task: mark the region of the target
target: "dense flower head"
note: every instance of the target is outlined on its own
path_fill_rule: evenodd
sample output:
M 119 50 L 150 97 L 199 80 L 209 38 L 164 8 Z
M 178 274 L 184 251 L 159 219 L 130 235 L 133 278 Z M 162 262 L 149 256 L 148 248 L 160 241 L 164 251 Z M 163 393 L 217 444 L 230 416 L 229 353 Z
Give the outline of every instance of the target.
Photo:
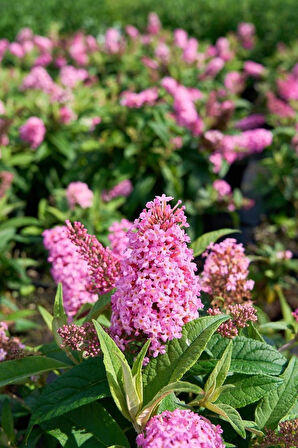
M 199 279 L 195 276 L 196 266 L 192 261 L 193 253 L 187 246 L 189 239 L 183 228 L 188 226 L 184 212 L 184 207 L 178 208 L 180 202 L 173 208 L 167 203 L 173 198 L 163 195 L 146 204 L 145 208 L 128 233 L 128 246 L 120 265 L 121 273 L 116 285 L 116 291 L 112 297 L 112 308 L 111 331 L 122 344 L 128 343 L 130 338 L 143 339 L 151 338 L 150 354 L 156 356 L 160 353 L 164 353 L 164 343 L 169 340 L 181 337 L 182 328 L 184 324 L 198 317 L 198 309 L 203 307 L 199 297 L 200 291 Z
M 293 108 L 286 102 L 276 97 L 272 92 L 268 92 L 266 96 L 267 96 L 267 105 L 269 112 L 282 118 L 292 118 L 295 116 L 295 112 Z
M 7 333 L 8 331 L 8 327 L 6 323 L 0 320 L 0 361 L 10 360 L 18 358 L 23 357 L 24 353 L 24 346 L 18 338 L 9 336 Z
M 254 129 L 264 125 L 265 123 L 265 119 L 264 115 L 260 114 L 252 114 L 238 121 L 235 125 L 236 128 L 241 130 L 244 131 Z
M 105 49 L 107 53 L 113 54 L 117 54 L 121 52 L 124 46 L 124 42 L 120 33 L 116 28 L 110 28 L 106 31 L 105 38 Z
M 110 232 L 108 236 L 113 253 L 114 253 L 121 257 L 123 256 L 128 246 L 129 239 L 127 234 L 129 230 L 133 224 L 126 219 L 123 219 L 119 222 L 114 222 L 109 228 L 109 232 Z
M 125 28 L 125 30 L 127 34 L 131 39 L 135 40 L 139 35 L 140 34 L 138 29 L 135 27 L 131 25 L 127 25 Z
M 61 347 L 81 352 L 84 358 L 91 357 L 95 357 L 99 355 L 100 351 L 100 347 L 98 338 L 97 333 L 94 326 L 91 322 L 87 322 L 80 326 L 75 324 L 68 324 L 63 326 L 57 330 L 58 334 L 62 339 Z
M 278 92 L 279 94 L 284 100 L 289 101 L 293 100 L 296 101 L 298 100 L 298 78 L 291 74 L 290 74 L 285 77 L 285 79 L 281 79 L 277 80 Z
M 254 447 L 259 448 L 271 448 L 276 446 L 284 448 L 293 448 L 298 446 L 298 418 L 290 420 L 287 420 L 280 422 L 276 430 L 265 428 L 264 431 L 265 434 L 262 439 L 258 438 L 255 442 Z
M 126 197 L 130 195 L 133 189 L 133 188 L 132 184 L 130 180 L 127 179 L 122 181 L 118 184 L 114 186 L 111 190 L 107 191 L 103 191 L 102 195 L 102 199 L 106 202 L 108 202 L 111 200 L 120 196 L 122 196 Z
M 241 303 L 251 298 L 251 291 L 254 285 L 253 280 L 248 280 L 248 268 L 250 263 L 249 259 L 245 256 L 244 249 L 242 244 L 237 244 L 236 240 L 232 238 L 228 238 L 218 244 L 212 243 L 209 245 L 207 250 L 203 255 L 206 259 L 202 276 L 202 290 L 207 293 L 212 297 L 211 304 L 221 307 L 223 303 L 226 305 Z
M 198 55 L 198 43 L 197 39 L 193 38 L 190 38 L 186 43 L 183 49 L 183 55 L 182 57 L 185 62 L 189 64 L 191 64 L 197 61 Z
M 231 192 L 231 187 L 226 181 L 218 179 L 219 180 L 217 180 L 213 182 L 213 187 L 217 192 L 220 198 L 224 197 L 230 194 Z
M 88 71 L 82 68 L 78 68 L 68 65 L 61 67 L 60 74 L 60 80 L 62 84 L 66 87 L 73 88 L 78 82 L 82 82 L 88 78 Z
M 202 76 L 201 75 L 201 79 L 210 78 L 214 78 L 223 68 L 225 63 L 223 59 L 219 57 L 215 57 L 208 63 L 204 72 Z
M 157 90 L 154 86 L 153 88 L 149 88 L 145 90 L 138 93 L 128 91 L 124 91 L 121 96 L 121 104 L 124 106 L 131 108 L 139 108 L 143 106 L 144 105 L 154 105 L 154 104 L 158 98 L 158 92 Z
M 198 135 L 202 132 L 203 128 L 203 122 L 198 114 L 195 106 L 193 96 L 191 92 L 185 87 L 181 85 L 178 85 L 174 93 L 174 103 L 173 105 L 175 117 L 178 125 L 185 127 L 191 131 L 193 135 Z
M 59 110 L 59 119 L 62 124 L 67 124 L 73 121 L 77 118 L 76 114 L 73 112 L 71 108 L 66 106 L 62 106 Z
M 246 61 L 244 64 L 244 70 L 246 74 L 252 77 L 257 78 L 261 77 L 265 72 L 265 67 L 262 65 L 253 61 Z
M 148 19 L 147 32 L 152 35 L 158 34 L 161 28 L 161 24 L 158 15 L 154 12 L 152 12 L 148 15 Z
M 224 444 L 221 435 L 223 431 L 219 425 L 213 425 L 208 419 L 189 410 L 183 410 L 177 409 L 173 411 L 165 411 L 151 418 L 147 424 L 143 433 L 139 434 L 136 440 L 138 447 L 143 448 L 165 448 L 169 447 L 174 448 L 224 448 Z
M 227 73 L 224 80 L 224 84 L 227 89 L 233 93 L 237 94 L 241 92 L 244 89 L 245 85 L 245 79 L 243 75 L 239 72 L 235 71 L 230 71 L 232 72 Z
M 87 264 L 89 274 L 87 290 L 95 294 L 103 295 L 113 289 L 118 278 L 120 269 L 119 264 L 119 258 L 116 254 L 112 252 L 110 248 L 105 248 L 97 239 L 94 235 L 89 235 L 86 228 L 79 222 L 74 222 L 73 226 L 69 221 L 66 221 L 69 239 L 76 247 L 78 252 Z
M 52 91 L 53 86 L 54 82 L 50 75 L 48 73 L 46 69 L 42 67 L 33 67 L 29 73 L 24 79 L 21 88 L 23 90 L 32 89 L 41 90 L 45 92 L 46 93 L 51 93 Z
M 32 149 L 36 149 L 43 142 L 46 131 L 45 125 L 41 119 L 33 116 L 28 119 L 25 124 L 20 127 L 19 131 L 20 137 L 23 141 L 28 143 Z
M 217 331 L 219 333 L 224 337 L 228 338 L 232 338 L 238 335 L 239 329 L 247 327 L 250 324 L 248 323 L 257 321 L 257 315 L 256 311 L 251 302 L 245 302 L 247 303 L 231 305 L 223 306 L 221 309 L 217 307 L 207 309 L 207 313 L 210 315 L 217 315 L 223 312 L 230 315 L 231 319 L 228 321 L 221 324 Z
M 76 182 L 71 182 L 68 186 L 66 190 L 66 197 L 70 208 L 73 209 L 76 204 L 83 208 L 87 208 L 91 207 L 93 200 L 93 192 L 89 189 L 87 184 L 83 182 L 78 181 Z
M 182 49 L 184 49 L 186 46 L 188 42 L 188 36 L 187 32 L 183 29 L 177 29 L 175 30 L 174 31 L 174 41 L 175 45 Z
M 62 282 L 65 311 L 69 316 L 73 316 L 80 308 L 85 303 L 94 303 L 98 298 L 96 294 L 92 294 L 87 290 L 88 286 L 91 281 L 88 271 L 88 267 L 87 263 L 79 253 L 76 247 L 68 237 L 67 226 L 58 226 L 54 228 L 43 231 L 44 245 L 49 252 L 48 261 L 52 264 L 51 273 L 53 278 L 56 283 Z
M 10 187 L 12 183 L 14 178 L 14 174 L 8 171 L 0 171 L 0 198 L 2 198 Z
M 255 26 L 251 23 L 250 23 L 243 22 L 238 25 L 237 32 L 238 37 L 241 43 L 244 48 L 249 50 L 253 48 L 254 47 L 255 39 Z

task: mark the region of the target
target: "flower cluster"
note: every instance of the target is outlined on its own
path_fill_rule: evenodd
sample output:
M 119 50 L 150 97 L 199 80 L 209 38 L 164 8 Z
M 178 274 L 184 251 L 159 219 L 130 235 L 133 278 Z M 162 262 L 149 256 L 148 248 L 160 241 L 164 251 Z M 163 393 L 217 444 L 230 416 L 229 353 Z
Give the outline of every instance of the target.
M 130 195 L 133 189 L 132 185 L 130 181 L 131 180 L 123 180 L 123 181 L 116 185 L 110 190 L 108 191 L 104 191 L 102 194 L 102 198 L 105 202 L 109 202 L 111 200 L 120 196 L 124 196 L 126 197 Z
M 140 108 L 144 105 L 154 105 L 158 98 L 158 92 L 156 88 L 149 88 L 139 93 L 132 92 L 126 91 L 122 93 L 121 98 L 121 104 L 129 108 Z
M 2 198 L 10 187 L 12 183 L 14 177 L 13 173 L 12 173 L 8 171 L 0 171 L 0 198 Z
M 91 357 L 95 357 L 99 355 L 100 351 L 100 347 L 98 337 L 94 326 L 91 322 L 87 322 L 80 326 L 75 324 L 71 324 L 65 325 L 57 330 L 57 332 L 62 339 L 61 347 L 81 352 L 84 358 Z
M 17 337 L 11 337 L 7 335 L 8 327 L 6 323 L 0 320 L 0 362 L 6 360 L 10 360 L 18 358 L 23 357 L 24 353 L 24 346 Z
M 125 253 L 120 266 L 120 276 L 116 284 L 117 289 L 112 298 L 112 307 L 111 330 L 119 344 L 126 344 L 130 338 L 139 339 L 151 338 L 150 352 L 154 357 L 165 351 L 164 343 L 169 340 L 181 337 L 182 328 L 185 323 L 198 317 L 198 309 L 203 307 L 199 297 L 200 290 L 199 279 L 195 276 L 196 266 L 192 261 L 193 255 L 191 250 L 187 248 L 188 237 L 182 227 L 188 227 L 184 213 L 184 207 L 178 208 L 180 201 L 173 209 L 167 202 L 173 198 L 163 195 L 146 204 L 146 208 L 135 221 L 128 233 L 128 249 Z
M 136 440 L 138 447 L 143 448 L 164 448 L 168 447 L 179 448 L 224 448 L 224 444 L 221 435 L 223 431 L 219 425 L 215 426 L 207 419 L 189 410 L 183 410 L 177 409 L 173 411 L 165 411 L 160 414 L 155 416 L 150 419 L 145 428 L 144 433 L 139 434 Z
M 249 322 L 253 322 L 257 321 L 257 315 L 255 309 L 250 302 L 242 304 L 228 305 L 222 309 L 218 308 L 209 308 L 206 312 L 210 315 L 217 315 L 222 313 L 223 311 L 231 316 L 230 320 L 221 324 L 217 331 L 219 333 L 224 337 L 228 338 L 232 338 L 238 335 L 239 329 L 247 327 L 249 324 Z
M 210 295 L 212 300 L 211 302 L 213 306 L 220 306 L 240 303 L 251 298 L 250 292 L 253 288 L 254 284 L 253 280 L 247 279 L 249 273 L 248 268 L 250 261 L 245 255 L 242 244 L 237 244 L 236 239 L 228 238 L 217 244 L 212 243 L 208 246 L 207 250 L 203 255 L 206 259 L 202 276 L 202 290 Z
M 76 181 L 78 182 L 71 182 L 68 186 L 66 192 L 66 196 L 70 209 L 71 207 L 72 210 L 77 203 L 80 207 L 85 208 L 91 207 L 93 200 L 93 193 L 88 187 L 88 185 L 82 182 Z
M 114 222 L 109 228 L 109 232 L 110 232 L 108 236 L 113 253 L 114 253 L 120 257 L 123 257 L 126 250 L 129 242 L 128 231 L 131 228 L 132 224 L 131 222 L 123 218 L 120 222 Z
M 36 117 L 30 117 L 25 124 L 20 127 L 20 138 L 25 142 L 29 144 L 32 149 L 36 149 L 43 142 L 46 131 L 46 129 L 43 122 L 40 118 Z
M 68 232 L 68 236 L 70 240 L 76 247 L 78 252 L 85 262 L 89 273 L 88 279 L 87 290 L 94 294 L 102 295 L 113 289 L 118 278 L 120 269 L 118 256 L 112 252 L 110 248 L 105 248 L 97 239 L 94 235 L 89 235 L 86 228 L 79 222 L 74 222 L 73 226 L 69 221 L 66 221 Z
M 293 448 L 298 446 L 298 419 L 291 420 L 287 420 L 279 423 L 279 430 L 275 431 L 271 429 L 265 429 L 265 437 L 261 440 L 258 438 L 256 441 L 254 446 L 260 448 L 270 448 L 274 446 L 278 446 L 284 448 Z
M 293 255 L 292 251 L 288 250 L 284 250 L 282 251 L 278 251 L 276 254 L 276 258 L 280 260 L 288 260 L 292 258 L 293 256 Z
M 84 303 L 94 303 L 97 299 L 97 295 L 92 293 L 87 290 L 88 286 L 91 281 L 88 271 L 88 267 L 87 263 L 79 253 L 75 246 L 68 237 L 68 232 L 66 226 L 59 226 L 52 229 L 43 231 L 44 245 L 49 252 L 48 261 L 52 264 L 51 273 L 55 282 L 57 283 L 61 282 L 63 289 L 64 306 L 67 313 L 70 317 L 75 315 L 76 313 Z

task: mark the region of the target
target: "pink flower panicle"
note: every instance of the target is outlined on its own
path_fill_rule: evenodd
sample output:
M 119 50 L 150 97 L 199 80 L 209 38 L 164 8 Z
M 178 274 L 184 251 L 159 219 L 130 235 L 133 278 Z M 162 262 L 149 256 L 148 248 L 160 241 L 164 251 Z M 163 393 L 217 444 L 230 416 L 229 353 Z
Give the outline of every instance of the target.
M 109 232 L 110 232 L 108 237 L 111 244 L 111 248 L 114 254 L 118 255 L 119 257 L 123 256 L 128 246 L 129 241 L 128 232 L 131 227 L 132 227 L 133 223 L 123 218 L 120 222 L 114 222 L 109 228 Z
M 103 191 L 102 194 L 102 199 L 106 202 L 107 202 L 120 196 L 122 196 L 126 197 L 130 195 L 133 190 L 133 188 L 132 184 L 130 180 L 124 180 L 118 184 L 108 191 Z
M 212 297 L 211 305 L 218 306 L 241 303 L 251 298 L 251 291 L 254 285 L 254 281 L 247 279 L 249 273 L 248 269 L 250 261 L 244 254 L 244 249 L 242 244 L 237 244 L 236 240 L 232 238 L 228 238 L 217 244 L 212 243 L 208 246 L 207 250 L 203 255 L 206 259 L 202 276 L 202 290 Z
M 48 261 L 52 264 L 51 273 L 53 278 L 56 283 L 62 282 L 64 304 L 66 312 L 69 316 L 74 316 L 84 303 L 93 303 L 97 300 L 98 296 L 89 292 L 87 289 L 91 280 L 89 276 L 87 263 L 82 257 L 75 246 L 68 237 L 67 226 L 58 226 L 54 228 L 43 231 L 44 245 L 49 252 Z
M 8 328 L 6 323 L 0 320 L 0 362 L 8 360 L 16 359 L 20 358 L 24 356 L 24 346 L 17 337 L 11 337 L 7 334 Z
M 161 28 L 161 25 L 160 20 L 158 16 L 155 12 L 151 12 L 148 16 L 148 20 L 147 31 L 150 35 L 153 35 L 158 34 Z
M 86 289 L 91 293 L 101 295 L 106 293 L 113 289 L 119 276 L 119 257 L 113 253 L 110 248 L 105 248 L 97 239 L 94 235 L 89 235 L 86 228 L 80 222 L 76 222 L 72 225 L 69 221 L 66 221 L 68 232 L 68 236 L 71 242 L 75 245 L 80 256 L 87 262 L 90 279 Z
M 239 129 L 243 131 L 254 129 L 264 125 L 265 123 L 265 119 L 264 115 L 260 114 L 252 114 L 238 121 L 235 125 L 236 128 Z
M 151 418 L 147 424 L 143 433 L 139 434 L 136 440 L 138 447 L 143 448 L 164 448 L 168 447 L 183 448 L 224 448 L 224 444 L 221 435 L 223 431 L 219 425 L 213 425 L 208 419 L 197 414 L 189 410 L 183 410 L 177 409 L 173 411 L 165 411 Z
M 75 182 L 71 182 L 68 186 L 66 192 L 66 197 L 70 208 L 73 209 L 77 203 L 81 208 L 88 208 L 92 206 L 93 198 L 93 192 L 89 189 L 87 184 L 79 181 Z
M 282 118 L 292 118 L 295 116 L 295 112 L 293 108 L 286 102 L 276 97 L 272 92 L 268 92 L 267 95 L 267 106 L 270 113 L 278 116 Z
M 174 338 L 180 338 L 182 334 L 182 328 L 185 323 L 198 317 L 198 309 L 203 307 L 199 297 L 200 291 L 199 279 L 195 276 L 196 266 L 192 261 L 193 253 L 187 246 L 189 239 L 183 228 L 188 226 L 184 212 L 184 207 L 178 208 L 180 200 L 173 209 L 167 202 L 173 198 L 163 195 L 146 204 L 146 207 L 128 232 L 129 244 L 120 265 L 120 276 L 116 283 L 116 291 L 112 297 L 112 310 L 111 331 L 121 346 L 125 346 L 131 337 L 143 340 L 151 337 L 150 354 L 155 357 L 160 353 L 165 353 L 164 343 Z
M 244 48 L 250 50 L 254 47 L 255 41 L 255 26 L 251 23 L 247 23 L 243 22 L 238 25 L 237 32 L 238 37 L 243 47 Z
M 208 309 L 207 312 L 210 315 L 217 315 L 223 312 L 232 316 L 230 320 L 221 324 L 217 331 L 219 333 L 224 337 L 228 338 L 232 338 L 238 335 L 239 329 L 247 327 L 249 324 L 249 322 L 253 322 L 257 321 L 257 316 L 256 311 L 251 302 L 248 302 L 243 304 L 228 305 L 222 310 L 217 307 Z
M 20 137 L 23 141 L 28 143 L 32 149 L 36 149 L 43 142 L 46 131 L 43 121 L 39 118 L 33 116 L 28 119 L 24 125 L 19 128 Z
M 140 108 L 145 105 L 154 105 L 158 98 L 158 92 L 157 90 L 154 86 L 153 88 L 149 88 L 141 92 L 137 93 L 128 91 L 124 91 L 121 96 L 121 105 L 125 106 L 129 108 Z
M 87 322 L 80 326 L 75 324 L 71 324 L 65 325 L 57 330 L 58 333 L 64 342 L 60 343 L 62 348 L 69 348 L 72 350 L 81 352 L 84 358 L 91 357 L 95 357 L 99 355 L 100 351 L 100 346 L 97 334 L 94 326 L 91 322 Z
M 275 446 L 286 448 L 292 448 L 298 446 L 298 418 L 295 419 L 283 421 L 279 423 L 279 426 L 277 430 L 266 428 L 264 430 L 265 434 L 261 441 L 260 438 L 257 438 L 253 446 L 256 448 L 271 448 Z
M 265 67 L 262 65 L 253 61 L 246 61 L 244 64 L 244 72 L 248 75 L 254 78 L 259 78 L 264 75 L 265 71 Z
M 8 171 L 0 171 L 0 198 L 2 198 L 10 187 L 13 181 L 14 177 L 13 173 L 12 173 Z

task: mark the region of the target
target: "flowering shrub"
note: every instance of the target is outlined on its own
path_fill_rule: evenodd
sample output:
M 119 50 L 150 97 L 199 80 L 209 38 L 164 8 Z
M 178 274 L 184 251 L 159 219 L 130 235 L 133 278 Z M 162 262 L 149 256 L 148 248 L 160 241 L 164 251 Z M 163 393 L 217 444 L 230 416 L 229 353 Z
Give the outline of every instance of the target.
M 297 70 L 293 48 L 280 47 L 272 60 L 254 61 L 251 51 L 259 41 L 253 24 L 240 23 L 236 31 L 213 42 L 199 41 L 184 30 L 166 31 L 156 13 L 151 13 L 143 32 L 129 24 L 125 29 L 109 28 L 97 38 L 80 31 L 66 36 L 53 29 L 48 36 L 35 35 L 31 29 L 21 29 L 13 42 L 0 38 L 0 265 L 1 283 L 0 306 L 0 396 L 1 418 L 0 445 L 18 447 L 98 446 L 115 447 L 199 446 L 210 447 L 237 446 L 247 448 L 270 443 L 293 444 L 295 427 L 287 439 L 284 428 L 293 428 L 283 422 L 297 419 L 295 404 L 297 385 L 297 305 L 291 293 L 296 284 L 297 258 L 295 245 L 297 200 L 295 181 L 297 166 Z M 57 291 L 52 313 L 48 305 L 52 283 L 46 272 L 46 255 Z M 239 226 L 244 240 L 253 241 L 248 249 L 235 238 Z M 48 329 L 42 326 L 37 316 L 29 321 L 37 306 Z M 27 295 L 27 309 L 19 309 L 20 296 Z M 29 329 L 22 342 L 18 337 Z M 264 224 L 258 227 L 263 212 Z

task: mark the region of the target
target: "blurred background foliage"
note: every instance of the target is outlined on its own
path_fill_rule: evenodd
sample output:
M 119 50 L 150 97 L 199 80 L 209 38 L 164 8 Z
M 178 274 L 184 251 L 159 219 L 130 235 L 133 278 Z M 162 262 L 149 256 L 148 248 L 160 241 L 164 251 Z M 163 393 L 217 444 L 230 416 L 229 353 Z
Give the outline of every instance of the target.
M 261 43 L 256 50 L 255 59 L 260 59 L 273 53 L 278 42 L 290 43 L 297 38 L 298 8 L 297 0 L 161 0 L 144 0 L 140 1 L 132 0 L 55 0 L 0 0 L 0 36 L 13 39 L 21 27 L 31 27 L 35 33 L 46 34 L 53 22 L 59 23 L 62 32 L 70 32 L 82 28 L 87 32 L 96 35 L 104 31 L 106 27 L 113 25 L 125 25 L 129 23 L 143 28 L 146 23 L 148 13 L 153 10 L 159 15 L 164 27 L 171 29 L 182 27 L 192 35 L 200 39 L 209 39 L 213 41 L 231 31 L 236 30 L 238 23 L 244 21 L 254 23 Z

